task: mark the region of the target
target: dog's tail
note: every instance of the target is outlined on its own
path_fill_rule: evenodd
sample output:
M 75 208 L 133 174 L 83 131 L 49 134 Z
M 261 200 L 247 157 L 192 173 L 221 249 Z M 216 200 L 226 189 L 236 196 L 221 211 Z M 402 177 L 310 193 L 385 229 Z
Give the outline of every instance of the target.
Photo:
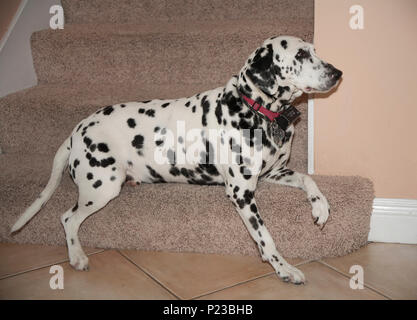
M 61 180 L 63 172 L 66 167 L 70 152 L 71 147 L 70 144 L 70 138 L 67 138 L 63 144 L 59 148 L 54 158 L 52 172 L 49 180 L 45 188 L 41 193 L 39 197 L 26 210 L 12 227 L 11 232 L 12 233 L 22 228 L 43 206 L 50 198 L 58 186 Z

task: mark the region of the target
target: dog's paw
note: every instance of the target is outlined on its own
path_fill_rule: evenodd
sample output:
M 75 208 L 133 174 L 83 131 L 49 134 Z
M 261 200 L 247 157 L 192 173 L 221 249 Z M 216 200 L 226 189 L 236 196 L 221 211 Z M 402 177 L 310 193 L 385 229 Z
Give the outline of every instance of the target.
M 305 282 L 305 277 L 303 273 L 298 269 L 294 267 L 289 264 L 284 264 L 278 268 L 276 272 L 279 278 L 285 282 L 291 282 L 298 285 L 300 284 L 304 284 Z
M 70 264 L 75 270 L 82 271 L 87 271 L 89 270 L 88 257 L 84 254 L 77 254 L 70 258 Z
M 323 228 L 328 219 L 330 211 L 329 205 L 327 199 L 323 196 L 325 195 L 320 194 L 320 195 L 310 197 L 309 199 L 311 203 L 312 207 L 312 214 L 315 225 L 316 224 Z

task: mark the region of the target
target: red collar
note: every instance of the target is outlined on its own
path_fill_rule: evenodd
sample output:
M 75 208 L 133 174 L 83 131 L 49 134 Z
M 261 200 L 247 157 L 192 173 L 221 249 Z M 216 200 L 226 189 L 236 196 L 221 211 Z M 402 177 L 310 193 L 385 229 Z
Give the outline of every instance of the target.
M 254 109 L 254 110 L 259 112 L 266 116 L 270 121 L 272 121 L 278 117 L 279 117 L 280 113 L 271 111 L 262 106 L 258 103 L 252 99 L 242 94 L 241 96 L 247 104 Z

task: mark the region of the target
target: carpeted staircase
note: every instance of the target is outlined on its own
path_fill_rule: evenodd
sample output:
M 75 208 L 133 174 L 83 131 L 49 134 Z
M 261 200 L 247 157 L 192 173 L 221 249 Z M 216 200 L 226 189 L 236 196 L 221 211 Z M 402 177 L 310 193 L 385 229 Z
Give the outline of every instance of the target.
M 42 30 L 32 35 L 32 52 L 39 85 L 0 99 L 0 142 L 3 152 L 0 157 L 0 241 L 65 245 L 64 233 L 59 217 L 76 202 L 77 191 L 68 174 L 48 204 L 17 235 L 9 235 L 10 227 L 44 187 L 49 178 L 53 157 L 58 147 L 80 120 L 102 106 L 121 102 L 183 97 L 223 85 L 241 68 L 246 58 L 267 38 L 275 35 L 289 34 L 313 41 L 313 0 L 288 0 L 145 0 L 62 0 L 66 21 L 64 30 Z M 258 255 L 258 251 L 222 187 L 173 184 L 157 184 L 123 188 L 121 195 L 102 210 L 85 221 L 80 230 L 80 240 L 84 246 Z M 332 210 L 330 219 L 322 232 L 313 224 L 310 204 L 301 190 L 260 182 L 256 196 L 261 213 L 281 253 L 288 257 L 314 258 L 343 255 L 364 245 L 367 241 L 373 196 L 372 183 L 367 179 L 356 177 L 314 176 L 315 181 L 328 199 Z M 297 126 L 289 167 L 305 173 L 307 166 L 307 111 L 305 97 L 297 105 L 303 117 Z

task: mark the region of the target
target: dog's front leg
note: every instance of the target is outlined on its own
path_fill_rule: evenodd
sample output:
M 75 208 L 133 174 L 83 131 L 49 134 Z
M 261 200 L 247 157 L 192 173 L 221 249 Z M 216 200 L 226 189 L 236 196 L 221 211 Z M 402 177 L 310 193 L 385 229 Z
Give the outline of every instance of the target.
M 325 224 L 328 219 L 330 212 L 329 204 L 325 196 L 321 192 L 318 188 L 316 184 L 311 177 L 305 174 L 299 173 L 284 167 L 274 168 L 264 176 L 261 178 L 269 182 L 290 186 L 299 188 L 305 191 L 308 199 L 312 206 L 312 215 L 315 223 L 323 228 Z
M 234 178 L 229 174 L 226 185 L 226 193 L 229 199 L 232 201 L 250 234 L 258 246 L 263 260 L 270 262 L 277 274 L 283 281 L 290 281 L 296 284 L 304 283 L 305 278 L 302 272 L 288 263 L 278 252 L 273 240 L 266 227 L 260 215 L 254 196 L 256 186 L 258 177 L 253 175 L 249 178 L 240 174 L 239 170 L 234 170 L 230 168 L 229 173 L 235 171 Z

